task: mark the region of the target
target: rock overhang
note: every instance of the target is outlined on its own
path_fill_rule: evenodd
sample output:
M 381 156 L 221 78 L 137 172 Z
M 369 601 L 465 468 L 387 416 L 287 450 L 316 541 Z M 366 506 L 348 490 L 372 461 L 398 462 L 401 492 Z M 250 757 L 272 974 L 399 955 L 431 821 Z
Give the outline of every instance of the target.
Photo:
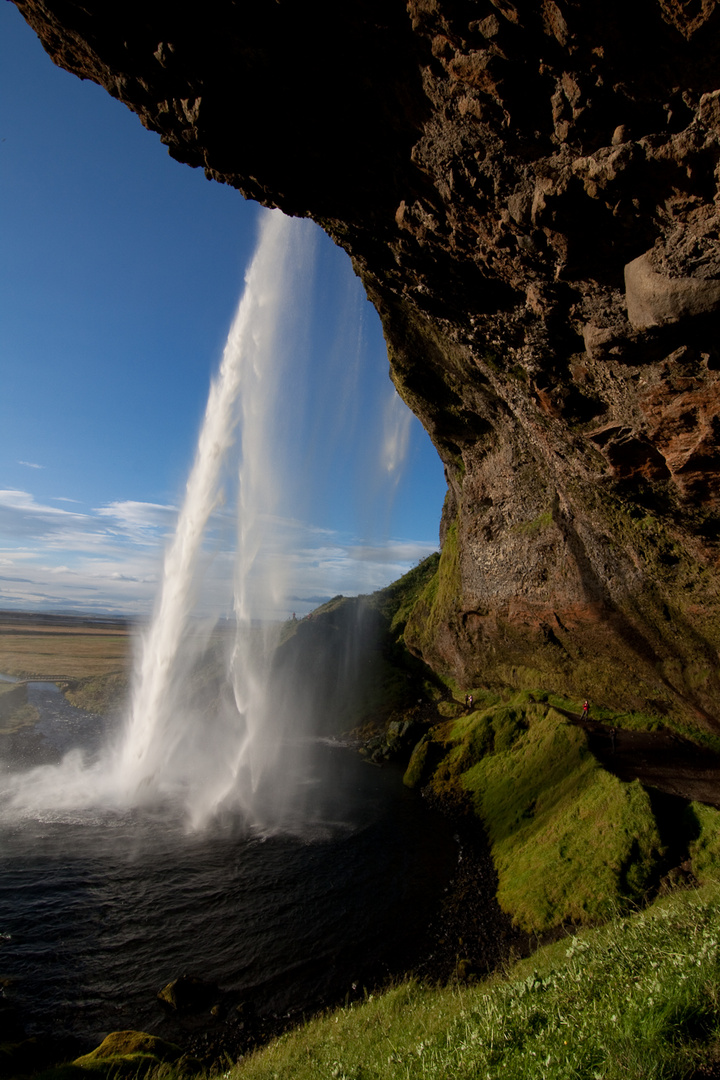
M 549 0 L 530 6 L 498 0 L 459 5 L 442 0 L 354 0 L 338 9 L 264 1 L 248 7 L 221 0 L 191 12 L 152 2 L 118 5 L 16 0 L 56 62 L 103 85 L 160 135 L 174 157 L 266 204 L 315 218 L 348 252 L 383 320 L 395 384 L 429 430 L 446 466 L 450 488 L 442 535 L 455 523 L 454 602 L 413 634 L 414 647 L 432 664 L 462 679 L 515 677 L 523 666 L 574 686 L 587 664 L 620 666 L 668 706 L 713 715 L 717 690 L 718 382 L 720 87 L 720 9 L 710 0 L 696 8 L 671 0 L 644 0 L 630 8 L 613 0 Z M 556 627 L 550 644 L 542 623 Z

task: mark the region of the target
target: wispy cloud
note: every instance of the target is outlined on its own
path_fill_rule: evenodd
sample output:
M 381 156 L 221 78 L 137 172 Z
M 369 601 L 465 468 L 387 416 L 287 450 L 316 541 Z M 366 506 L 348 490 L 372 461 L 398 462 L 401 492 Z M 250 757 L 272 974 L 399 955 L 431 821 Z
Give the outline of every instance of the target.
M 29 468 L 36 469 L 43 469 L 45 466 L 36 463 L 20 460 L 18 460 L 18 464 Z
M 0 608 L 65 609 L 87 612 L 119 611 L 140 616 L 150 614 L 161 578 L 163 554 L 173 534 L 177 511 L 174 506 L 136 501 L 114 501 L 85 513 L 45 504 L 24 490 L 0 489 Z M 263 523 L 264 541 L 251 553 L 248 590 L 253 608 L 264 617 L 285 617 L 285 605 L 302 615 L 331 596 L 373 592 L 401 575 L 436 548 L 434 543 L 396 539 L 373 545 L 295 520 L 276 517 Z M 230 613 L 236 557 L 230 529 L 232 514 L 226 509 L 217 512 L 203 563 L 201 591 L 205 608 Z
M 146 503 L 135 501 L 117 501 L 95 509 L 93 513 L 103 520 L 104 527 L 110 532 L 132 538 L 136 543 L 153 545 L 169 536 L 174 528 L 177 516 L 177 509 L 170 505 Z

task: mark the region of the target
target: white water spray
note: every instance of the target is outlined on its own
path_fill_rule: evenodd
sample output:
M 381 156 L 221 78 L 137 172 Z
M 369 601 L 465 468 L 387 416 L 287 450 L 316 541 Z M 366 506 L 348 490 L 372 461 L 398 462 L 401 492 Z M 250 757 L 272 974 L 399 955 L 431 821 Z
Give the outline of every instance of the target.
M 279 732 L 267 707 L 268 635 L 252 620 L 270 620 L 283 610 L 285 583 L 281 559 L 264 573 L 257 564 L 272 552 L 280 499 L 279 469 L 274 461 L 278 438 L 274 410 L 289 355 L 288 339 L 297 333 L 289 298 L 300 298 L 315 244 L 307 223 L 287 218 L 278 211 L 263 212 L 258 247 L 245 277 L 245 289 L 225 345 L 218 373 L 213 382 L 175 534 L 166 553 L 154 617 L 142 641 L 127 723 L 117 742 L 90 765 L 79 750 L 67 755 L 59 766 L 43 766 L 10 778 L 5 789 L 5 804 L 27 813 L 129 806 L 179 800 L 189 814 L 191 826 L 200 827 L 221 806 L 234 804 L 252 816 L 255 792 L 264 770 L 272 763 Z M 193 616 L 208 558 L 205 546 L 212 517 L 222 512 L 228 467 L 238 460 L 237 539 L 234 579 L 235 638 L 223 672 L 215 673 L 231 693 L 205 688 L 213 703 L 203 709 L 191 676 L 202 645 L 208 645 L 209 630 Z M 233 456 L 238 429 L 242 430 L 239 453 Z
M 196 453 L 174 538 L 166 556 L 156 613 L 143 644 L 126 736 L 116 762 L 116 775 L 130 803 L 181 790 L 196 826 L 232 795 L 242 774 L 242 800 L 248 810 L 264 761 L 259 748 L 259 732 L 267 729 L 264 694 L 268 659 L 261 630 L 252 631 L 253 609 L 251 593 L 255 563 L 270 541 L 268 530 L 279 501 L 278 483 L 272 469 L 273 407 L 278 395 L 282 364 L 278 333 L 288 296 L 293 292 L 289 279 L 300 225 L 278 212 L 264 214 L 259 246 L 246 276 L 246 287 L 227 340 L 217 378 L 212 385 Z M 224 716 L 207 717 L 188 716 L 185 708 L 187 651 L 201 553 L 208 524 L 221 499 L 221 477 L 239 422 L 242 432 L 240 456 L 234 614 L 237 630 L 228 673 L 234 692 L 234 704 L 225 701 Z M 283 583 L 277 576 L 262 583 L 271 607 L 281 603 Z
M 323 690 L 312 671 L 273 687 L 273 647 L 280 617 L 287 614 L 288 574 L 297 542 L 287 515 L 290 502 L 281 482 L 289 473 L 296 488 L 304 470 L 314 488 L 320 469 L 308 466 L 307 448 L 313 441 L 302 426 L 303 375 L 296 375 L 297 353 L 304 350 L 297 308 L 305 312 L 314 238 L 309 223 L 285 218 L 279 211 L 263 212 L 258 248 L 247 273 L 245 289 L 212 387 L 174 538 L 167 549 L 154 617 L 141 643 L 127 723 L 117 742 L 90 763 L 78 749 L 58 764 L 11 776 L 0 794 L 5 807 L 23 814 L 88 812 L 151 805 L 180 807 L 191 828 L 199 828 L 227 809 L 259 828 L 293 828 L 293 819 L 302 824 L 304 792 L 309 791 L 308 740 Z M 236 550 L 233 580 L 233 619 L 220 629 L 199 621 L 194 611 L 209 562 L 208 537 L 219 522 L 227 524 L 225 489 L 234 497 L 237 484 Z M 408 418 L 394 404 L 386 411 L 384 433 L 369 442 L 382 448 L 382 474 L 389 489 L 393 489 L 406 452 Z M 343 392 L 343 381 L 353 374 L 345 353 L 321 382 L 337 391 L 329 422 L 325 412 L 322 424 L 346 436 L 344 405 L 355 409 L 354 393 Z M 240 462 L 229 489 L 228 469 Z M 281 421 L 278 403 L 291 404 Z

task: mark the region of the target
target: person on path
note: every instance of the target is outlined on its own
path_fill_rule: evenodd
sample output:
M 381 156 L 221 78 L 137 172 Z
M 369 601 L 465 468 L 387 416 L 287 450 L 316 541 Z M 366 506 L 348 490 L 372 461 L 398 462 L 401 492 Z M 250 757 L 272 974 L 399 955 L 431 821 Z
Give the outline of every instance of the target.
M 617 733 L 615 727 L 611 727 L 609 732 L 611 744 L 611 751 L 614 755 L 615 752 L 616 738 Z
M 589 715 L 589 701 L 585 699 L 582 710 L 581 719 L 588 719 Z

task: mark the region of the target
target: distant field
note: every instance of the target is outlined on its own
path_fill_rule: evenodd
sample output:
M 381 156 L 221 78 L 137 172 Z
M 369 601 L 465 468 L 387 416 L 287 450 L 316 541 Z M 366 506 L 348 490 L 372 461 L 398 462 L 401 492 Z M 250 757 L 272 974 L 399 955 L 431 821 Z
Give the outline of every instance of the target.
M 78 620 L 69 621 L 67 627 L 57 620 L 51 625 L 41 625 L 31 616 L 25 621 L 5 619 L 0 614 L 0 673 L 18 677 L 51 678 L 65 677 L 79 679 L 116 673 L 126 674 L 130 667 L 132 647 L 132 634 L 129 628 L 86 626 L 78 625 Z

